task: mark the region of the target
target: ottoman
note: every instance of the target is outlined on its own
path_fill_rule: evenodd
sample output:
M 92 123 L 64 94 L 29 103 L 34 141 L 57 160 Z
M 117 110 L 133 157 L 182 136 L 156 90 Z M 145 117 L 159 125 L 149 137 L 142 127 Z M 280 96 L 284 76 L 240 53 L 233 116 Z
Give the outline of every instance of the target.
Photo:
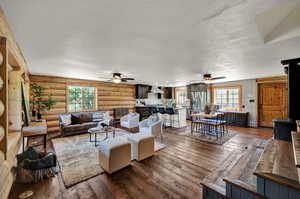
M 135 133 L 137 134 L 132 134 L 127 137 L 131 144 L 131 149 L 132 159 L 134 160 L 140 161 L 154 155 L 154 136 L 150 135 L 152 134 L 144 133 Z
M 117 137 L 115 138 L 110 138 L 100 142 L 98 147 L 99 151 L 99 156 L 100 166 L 108 173 L 112 173 L 125 167 L 129 165 L 130 165 L 131 157 L 131 145 L 129 141 L 128 141 L 126 137 Z

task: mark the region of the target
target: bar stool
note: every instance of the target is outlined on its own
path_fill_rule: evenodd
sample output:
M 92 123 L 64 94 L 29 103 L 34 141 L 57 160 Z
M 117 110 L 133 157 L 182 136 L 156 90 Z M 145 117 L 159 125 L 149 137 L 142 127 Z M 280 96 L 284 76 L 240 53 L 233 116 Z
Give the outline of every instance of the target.
M 176 121 L 179 127 L 179 116 L 178 111 L 173 108 L 166 108 L 166 114 L 168 115 L 168 119 L 166 120 L 170 123 L 170 127 L 173 128 L 174 126 L 174 124 Z M 178 118 L 175 118 L 176 117 Z
M 151 114 L 153 115 L 157 115 L 157 117 L 159 112 L 158 108 L 154 107 L 152 107 L 151 110 Z
M 165 107 L 158 107 L 157 109 L 159 114 L 161 115 L 161 118 L 163 122 L 163 127 L 165 128 L 166 127 L 165 124 L 166 120 L 165 115 L 166 117 L 166 111 Z

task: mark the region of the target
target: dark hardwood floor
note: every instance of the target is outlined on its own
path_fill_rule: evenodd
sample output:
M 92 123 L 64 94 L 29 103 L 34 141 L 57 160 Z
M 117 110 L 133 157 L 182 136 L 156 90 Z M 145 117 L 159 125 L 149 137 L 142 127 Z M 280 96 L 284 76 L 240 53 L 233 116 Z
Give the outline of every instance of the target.
M 118 198 L 156 198 L 202 198 L 202 190 L 200 182 L 212 182 L 224 187 L 223 177 L 228 176 L 239 179 L 250 184 L 254 185 L 254 177 L 252 173 L 267 141 L 272 135 L 271 129 L 240 128 L 236 127 L 231 129 L 239 133 L 223 145 L 218 145 L 202 142 L 189 137 L 178 135 L 179 131 L 188 131 L 189 129 L 166 130 L 164 136 L 164 142 L 168 147 L 156 153 L 155 156 L 140 162 L 133 161 L 131 166 L 111 175 L 103 174 L 92 178 L 67 189 L 64 186 L 60 174 L 53 178 L 41 182 L 37 184 L 23 185 L 16 183 L 13 186 L 9 198 L 13 199 L 18 198 L 19 194 L 28 189 L 34 191 L 33 199 L 67 199 Z M 53 150 L 51 142 L 47 142 L 47 150 Z

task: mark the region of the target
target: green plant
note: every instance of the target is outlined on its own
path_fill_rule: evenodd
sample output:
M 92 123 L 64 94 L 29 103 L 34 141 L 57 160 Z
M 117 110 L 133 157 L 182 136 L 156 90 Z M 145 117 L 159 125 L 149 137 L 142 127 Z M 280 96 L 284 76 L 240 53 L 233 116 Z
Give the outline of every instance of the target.
M 35 84 L 31 84 L 32 99 L 30 103 L 32 104 L 32 110 L 36 110 L 39 114 L 43 111 L 46 110 L 50 111 L 53 107 L 57 102 L 57 101 L 52 98 L 52 94 L 48 94 L 46 98 L 45 90 L 48 88 Z

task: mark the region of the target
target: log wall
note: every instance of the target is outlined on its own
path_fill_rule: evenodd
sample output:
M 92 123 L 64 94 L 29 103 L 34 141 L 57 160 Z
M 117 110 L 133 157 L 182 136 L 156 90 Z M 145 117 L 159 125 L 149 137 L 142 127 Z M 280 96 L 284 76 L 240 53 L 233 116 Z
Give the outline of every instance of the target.
M 68 86 L 85 86 L 96 87 L 96 91 L 97 101 L 96 106 L 98 110 L 108 111 L 112 116 L 114 108 L 123 107 L 129 108 L 131 111 L 134 110 L 136 101 L 135 86 L 126 84 L 118 84 L 96 81 L 81 80 L 75 79 L 56 77 L 30 75 L 30 82 L 49 88 L 45 92 L 53 94 L 53 98 L 58 101 L 52 110 L 42 113 L 43 118 L 47 120 L 49 134 L 50 133 L 59 131 L 58 115 L 63 113 L 67 113 L 67 90 Z
M 27 75 L 28 71 L 26 62 L 19 47 L 7 22 L 3 11 L 0 6 L 0 78 L 1 76 L 0 85 L 0 97 L 2 102 L 0 106 L 0 179 L 0 198 L 5 199 L 7 198 L 14 180 L 15 178 L 15 169 L 12 169 L 16 161 L 16 155 L 20 148 L 21 144 L 21 115 L 22 109 L 20 97 L 21 90 L 20 89 L 21 81 L 25 83 L 25 88 L 28 88 L 28 77 Z M 7 71 L 12 67 L 12 73 Z

